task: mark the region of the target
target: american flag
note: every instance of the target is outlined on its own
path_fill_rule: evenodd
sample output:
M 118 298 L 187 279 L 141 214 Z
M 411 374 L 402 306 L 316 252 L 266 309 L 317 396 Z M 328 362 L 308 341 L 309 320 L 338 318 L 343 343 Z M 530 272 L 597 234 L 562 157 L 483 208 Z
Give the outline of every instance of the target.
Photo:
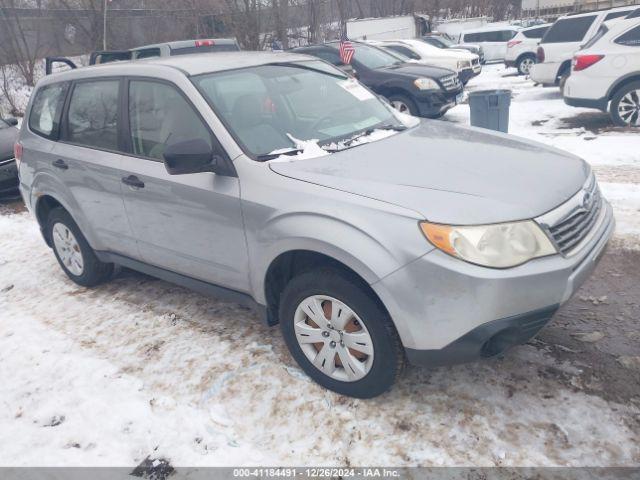
M 342 34 L 341 38 L 339 51 L 341 60 L 344 65 L 350 65 L 355 54 L 355 49 L 352 42 L 348 38 L 346 28 L 343 28 Z

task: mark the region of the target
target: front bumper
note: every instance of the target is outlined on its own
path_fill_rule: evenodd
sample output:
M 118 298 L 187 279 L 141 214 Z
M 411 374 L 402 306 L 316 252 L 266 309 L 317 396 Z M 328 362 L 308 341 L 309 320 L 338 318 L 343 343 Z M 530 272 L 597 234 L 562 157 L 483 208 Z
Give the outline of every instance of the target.
M 18 176 L 18 172 L 16 163 L 14 159 L 0 160 L 0 196 L 11 194 L 17 194 L 19 181 Z
M 570 257 L 555 255 L 534 260 L 515 268 L 499 270 L 475 266 L 435 250 L 372 285 L 389 312 L 397 328 L 410 360 L 416 363 L 434 365 L 458 363 L 497 353 L 515 344 L 524 343 L 549 321 L 557 308 L 567 302 L 593 271 L 613 233 L 615 222 L 610 204 L 605 203 L 606 211 L 604 221 L 593 238 L 580 253 Z
M 459 74 L 459 78 L 462 83 L 465 84 L 472 78 L 476 76 L 476 73 L 475 73 L 473 68 L 467 68 L 462 70 L 461 70 Z
M 456 98 L 463 92 L 463 88 L 452 92 L 442 90 L 434 91 L 436 90 L 427 91 L 420 93 L 415 96 L 416 104 L 419 110 L 419 116 L 427 118 L 433 118 L 438 117 L 456 105 Z

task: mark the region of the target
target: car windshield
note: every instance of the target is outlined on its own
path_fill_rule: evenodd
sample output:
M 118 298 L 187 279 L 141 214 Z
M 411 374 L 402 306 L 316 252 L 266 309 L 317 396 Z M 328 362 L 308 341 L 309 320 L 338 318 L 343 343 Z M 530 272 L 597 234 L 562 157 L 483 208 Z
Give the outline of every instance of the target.
M 370 69 L 376 69 L 388 67 L 402 63 L 402 60 L 398 57 L 378 48 L 367 45 L 354 43 L 355 53 L 354 58 L 361 64 Z
M 450 47 L 454 45 L 454 43 L 450 40 L 444 37 L 436 37 L 435 39 L 446 47 Z
M 325 145 L 346 141 L 364 133 L 380 128 L 387 129 L 404 127 L 386 104 L 355 80 L 344 75 L 341 71 L 321 61 L 305 61 L 301 62 L 271 64 L 196 76 L 193 81 L 236 139 L 244 146 L 245 151 L 255 158 L 267 157 L 275 153 L 295 150 L 303 142 L 313 140 Z

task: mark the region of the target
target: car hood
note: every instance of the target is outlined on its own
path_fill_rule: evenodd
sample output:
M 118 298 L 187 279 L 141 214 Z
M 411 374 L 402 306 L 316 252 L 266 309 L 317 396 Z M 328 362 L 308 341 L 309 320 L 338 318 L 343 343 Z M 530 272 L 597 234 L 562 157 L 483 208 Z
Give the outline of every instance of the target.
M 476 128 L 454 126 L 440 121 L 423 121 L 419 126 L 385 139 L 326 156 L 312 159 L 272 162 L 270 168 L 279 175 L 371 198 L 410 209 L 431 222 L 463 225 L 482 224 L 530 219 L 541 215 L 557 207 L 578 192 L 588 178 L 591 169 L 583 160 L 568 153 L 533 142 Z
M 13 127 L 6 128 L 0 128 L 0 161 L 8 159 L 13 157 L 13 148 L 18 134 L 18 130 Z
M 424 77 L 433 78 L 439 78 L 456 73 L 450 69 L 417 63 L 404 63 L 380 69 L 380 71 L 386 71 L 408 76 L 414 78 Z

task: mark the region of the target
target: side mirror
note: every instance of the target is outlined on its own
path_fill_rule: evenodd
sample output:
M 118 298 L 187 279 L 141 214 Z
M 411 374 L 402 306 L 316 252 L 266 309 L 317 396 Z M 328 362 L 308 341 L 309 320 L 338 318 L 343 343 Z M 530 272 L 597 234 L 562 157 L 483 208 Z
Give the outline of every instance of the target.
M 13 117 L 10 117 L 4 120 L 7 125 L 12 126 L 16 126 L 18 125 L 18 121 L 17 119 Z
M 168 145 L 163 153 L 165 167 L 170 175 L 178 175 L 208 172 L 212 172 L 221 175 L 227 175 L 228 169 L 225 160 L 219 155 L 215 155 L 209 143 L 203 139 L 199 138 L 190 140 L 173 143 Z

